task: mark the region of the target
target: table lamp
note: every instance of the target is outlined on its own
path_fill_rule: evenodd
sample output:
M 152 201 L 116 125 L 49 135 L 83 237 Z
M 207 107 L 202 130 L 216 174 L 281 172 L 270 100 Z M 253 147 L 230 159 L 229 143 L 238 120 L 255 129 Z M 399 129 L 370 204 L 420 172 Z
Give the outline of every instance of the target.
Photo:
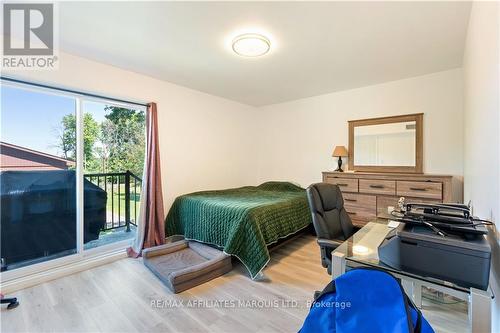
M 336 146 L 334 149 L 332 156 L 334 157 L 338 157 L 338 168 L 334 171 L 339 172 L 343 172 L 344 170 L 343 171 L 341 167 L 342 165 L 342 157 L 347 157 L 348 155 L 347 148 L 346 150 L 345 146 Z

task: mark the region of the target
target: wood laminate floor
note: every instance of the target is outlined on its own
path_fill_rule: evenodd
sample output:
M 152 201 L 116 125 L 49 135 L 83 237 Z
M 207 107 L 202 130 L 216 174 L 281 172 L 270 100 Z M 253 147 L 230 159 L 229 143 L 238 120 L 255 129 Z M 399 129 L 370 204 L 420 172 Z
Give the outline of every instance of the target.
M 241 264 L 236 264 L 232 272 L 181 294 L 173 294 L 149 271 L 145 268 L 140 259 L 125 259 L 52 281 L 14 293 L 22 304 L 14 310 L 1 310 L 1 332 L 232 332 L 297 332 L 308 312 L 309 303 L 315 290 L 321 290 L 328 282 L 330 278 L 320 264 L 319 249 L 312 236 L 302 235 L 273 250 L 270 263 L 264 271 L 266 279 L 262 281 L 252 281 Z M 423 313 L 437 332 L 469 332 L 467 321 L 466 307 L 464 303 L 445 305 L 424 301 Z

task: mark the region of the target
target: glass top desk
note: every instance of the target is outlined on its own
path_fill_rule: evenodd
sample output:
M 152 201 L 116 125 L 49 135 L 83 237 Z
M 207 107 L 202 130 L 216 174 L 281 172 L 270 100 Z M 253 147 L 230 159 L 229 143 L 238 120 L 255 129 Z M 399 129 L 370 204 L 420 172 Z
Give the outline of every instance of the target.
M 427 286 L 458 298 L 467 301 L 469 306 L 468 311 L 472 332 L 491 332 L 491 307 L 493 296 L 490 288 L 486 291 L 481 290 L 474 288 L 466 288 L 450 282 L 425 276 L 418 275 L 392 268 L 379 261 L 378 254 L 378 247 L 392 229 L 387 224 L 387 220 L 379 219 L 367 224 L 332 252 L 332 269 L 333 279 L 344 273 L 351 268 L 367 266 L 386 270 L 401 280 L 402 285 L 407 293 L 418 307 L 421 307 L 421 294 L 422 286 Z

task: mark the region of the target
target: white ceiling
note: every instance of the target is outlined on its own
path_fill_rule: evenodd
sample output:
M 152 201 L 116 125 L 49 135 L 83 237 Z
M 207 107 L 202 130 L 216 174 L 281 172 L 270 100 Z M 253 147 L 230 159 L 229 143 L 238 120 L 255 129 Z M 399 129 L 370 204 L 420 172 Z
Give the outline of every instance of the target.
M 470 6 L 467 2 L 223 2 L 66 2 L 60 4 L 60 33 L 62 50 L 181 85 L 251 105 L 260 106 L 435 72 L 461 66 Z M 267 32 L 273 43 L 272 52 L 258 59 L 241 58 L 229 51 L 225 42 L 235 33 L 249 28 L 255 28 Z

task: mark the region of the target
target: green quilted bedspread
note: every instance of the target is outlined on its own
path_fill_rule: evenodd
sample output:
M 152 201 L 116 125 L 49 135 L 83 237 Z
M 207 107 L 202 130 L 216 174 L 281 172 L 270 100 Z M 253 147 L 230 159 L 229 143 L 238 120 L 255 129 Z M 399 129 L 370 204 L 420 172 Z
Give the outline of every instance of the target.
M 304 228 L 311 223 L 311 219 L 305 189 L 287 182 L 268 182 L 257 186 L 252 186 L 223 190 L 198 192 L 185 195 L 176 198 L 166 218 L 166 235 L 182 235 L 186 238 L 218 246 L 223 249 L 225 253 L 236 256 L 246 267 L 253 278 L 264 268 L 270 258 L 267 245 L 275 242 Z

